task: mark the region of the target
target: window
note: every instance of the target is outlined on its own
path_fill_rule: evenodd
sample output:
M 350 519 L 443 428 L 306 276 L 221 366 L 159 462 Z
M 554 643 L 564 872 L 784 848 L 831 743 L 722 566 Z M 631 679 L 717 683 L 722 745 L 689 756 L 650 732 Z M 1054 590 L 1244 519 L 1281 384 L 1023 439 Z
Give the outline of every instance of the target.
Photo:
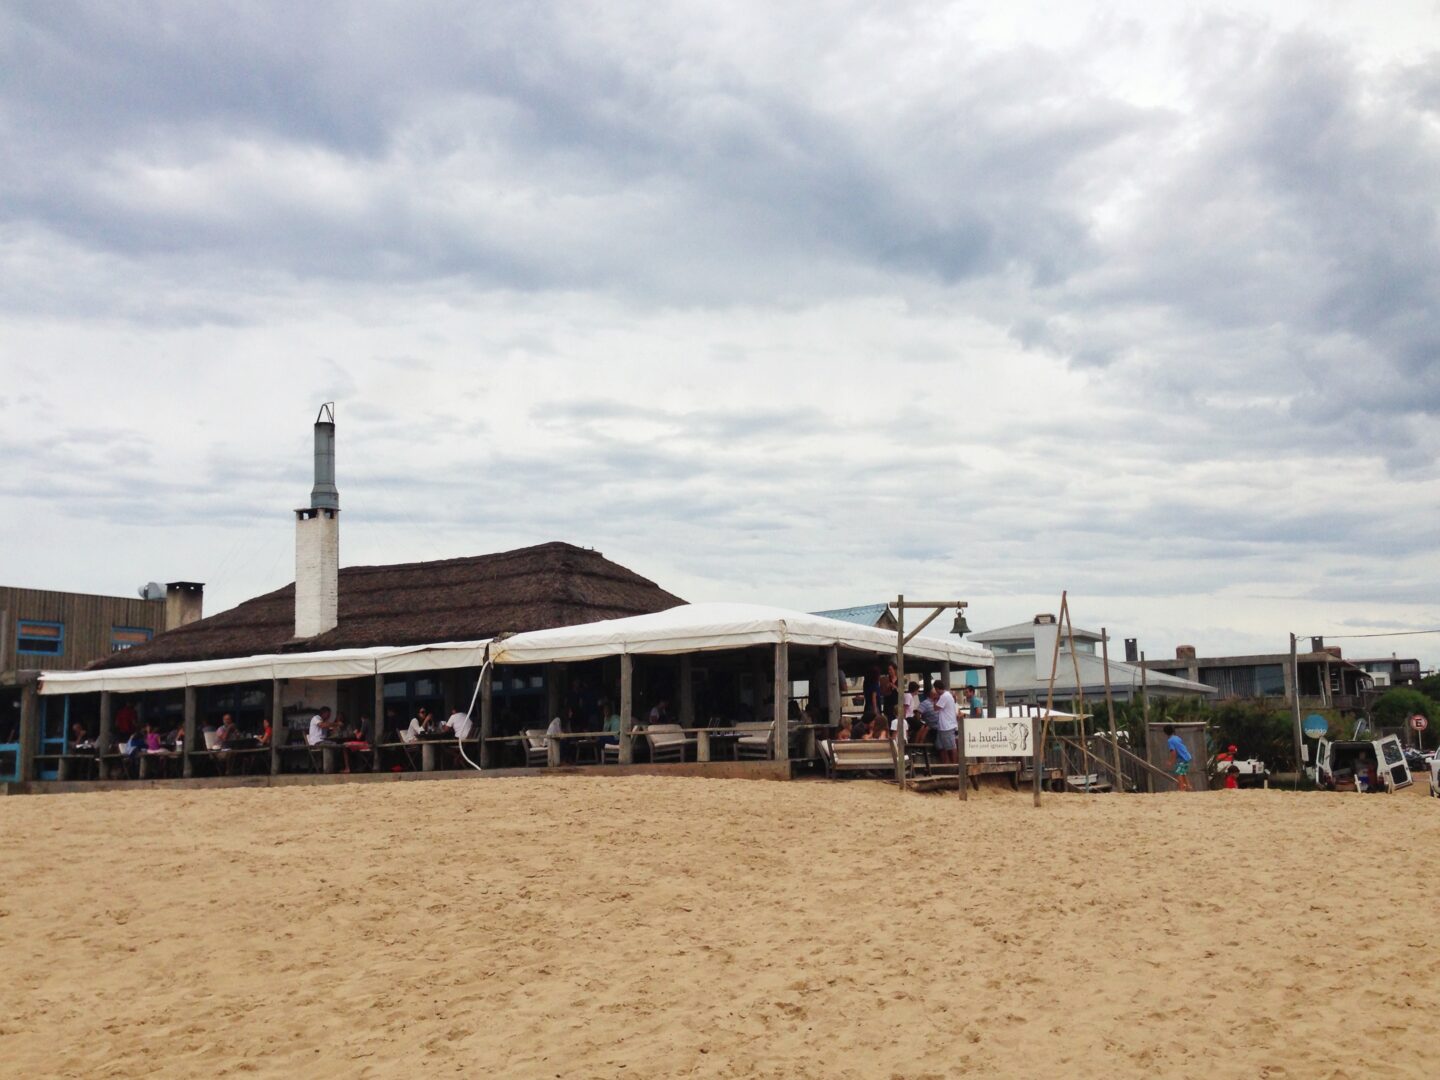
M 112 627 L 111 640 L 111 653 L 123 651 L 137 645 L 149 642 L 154 634 L 152 630 L 143 628 L 121 627 Z
M 17 636 L 17 652 L 21 654 L 61 656 L 64 650 L 64 625 L 59 623 L 22 620 L 18 623 Z

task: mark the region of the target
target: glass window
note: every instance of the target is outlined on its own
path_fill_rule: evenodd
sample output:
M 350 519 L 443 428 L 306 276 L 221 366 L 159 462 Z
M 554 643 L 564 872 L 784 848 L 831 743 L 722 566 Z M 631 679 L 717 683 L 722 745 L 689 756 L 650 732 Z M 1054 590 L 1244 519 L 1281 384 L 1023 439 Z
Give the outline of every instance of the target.
M 112 627 L 111 638 L 111 652 L 119 652 L 150 641 L 153 635 L 153 631 L 145 628 L 119 627 Z
M 63 656 L 64 646 L 64 626 L 60 623 L 22 620 L 18 623 L 16 645 L 19 654 Z

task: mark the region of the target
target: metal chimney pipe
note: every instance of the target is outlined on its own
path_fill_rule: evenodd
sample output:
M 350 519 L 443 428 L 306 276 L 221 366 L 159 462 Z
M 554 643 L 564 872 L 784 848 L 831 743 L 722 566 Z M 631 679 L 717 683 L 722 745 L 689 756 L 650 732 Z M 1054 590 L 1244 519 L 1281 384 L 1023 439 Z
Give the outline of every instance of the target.
M 310 508 L 339 510 L 338 490 L 335 484 L 335 439 L 334 402 L 322 404 L 314 426 L 314 483 L 310 499 Z

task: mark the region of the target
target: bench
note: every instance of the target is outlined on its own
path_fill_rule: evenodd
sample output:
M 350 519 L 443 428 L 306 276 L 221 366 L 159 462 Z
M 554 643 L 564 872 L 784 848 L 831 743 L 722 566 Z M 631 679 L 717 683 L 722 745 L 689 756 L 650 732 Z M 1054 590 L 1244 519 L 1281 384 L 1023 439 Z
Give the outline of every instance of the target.
M 896 746 L 891 740 L 823 740 L 819 745 L 821 756 L 825 764 L 828 778 L 835 779 L 840 773 L 886 772 L 893 773 L 896 766 Z

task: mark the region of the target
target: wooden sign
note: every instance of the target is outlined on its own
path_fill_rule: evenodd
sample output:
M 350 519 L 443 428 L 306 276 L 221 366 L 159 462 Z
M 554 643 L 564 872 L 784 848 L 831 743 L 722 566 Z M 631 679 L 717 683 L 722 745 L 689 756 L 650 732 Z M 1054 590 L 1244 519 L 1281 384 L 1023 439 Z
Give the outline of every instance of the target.
M 1011 718 L 966 717 L 961 720 L 964 742 L 964 753 L 967 758 L 1030 756 L 1033 751 L 1032 723 L 1029 717 Z

